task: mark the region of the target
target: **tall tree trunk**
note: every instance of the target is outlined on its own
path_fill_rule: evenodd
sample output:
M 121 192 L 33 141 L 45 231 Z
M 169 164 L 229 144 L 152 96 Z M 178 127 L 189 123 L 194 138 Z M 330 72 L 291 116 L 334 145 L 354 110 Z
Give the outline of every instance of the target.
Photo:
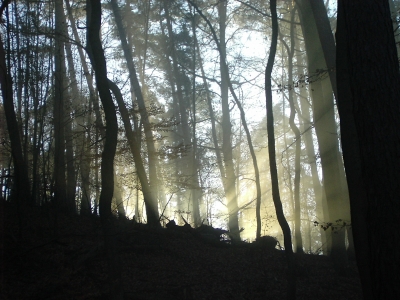
M 40 38 L 38 35 L 35 39 L 35 43 L 34 56 L 33 60 L 35 63 L 34 70 L 36 70 L 34 76 L 31 76 L 30 88 L 31 90 L 31 95 L 33 99 L 33 118 L 34 122 L 33 126 L 32 149 L 32 203 L 39 204 L 40 200 L 40 196 L 39 192 L 40 188 L 39 165 L 40 153 L 40 136 L 42 132 L 43 125 L 43 121 L 44 117 L 40 110 L 40 91 L 43 86 L 45 89 L 49 87 L 35 79 L 38 78 L 43 70 L 43 63 L 42 65 L 39 53 L 40 45 Z
M 111 204 L 113 196 L 114 182 L 114 157 L 116 152 L 118 128 L 115 108 L 108 84 L 106 62 L 100 38 L 101 18 L 101 0 L 87 0 L 86 4 L 88 31 L 87 29 L 88 49 L 89 56 L 95 71 L 95 77 L 97 86 L 104 110 L 106 123 L 106 127 L 104 147 L 102 154 L 101 169 L 101 191 L 99 205 L 99 209 L 109 270 L 109 275 L 108 279 L 110 286 L 109 299 L 124 299 L 123 292 L 120 286 L 121 279 L 121 266 L 114 239 L 114 228 L 112 223 Z
M 15 184 L 14 186 L 17 203 L 23 202 L 28 203 L 30 202 L 30 186 L 26 162 L 25 161 L 23 155 L 21 141 L 17 119 L 14 108 L 13 97 L 12 80 L 9 69 L 6 64 L 6 57 L 2 38 L 0 35 L 0 80 L 5 116 L 6 116 L 7 128 L 11 144 L 11 151 L 14 167 Z M 5 1 L 2 5 L 2 9 L 0 12 L 1 17 L 3 12 L 9 1 Z
M 67 100 L 65 112 L 66 113 L 65 128 L 66 162 L 66 175 L 67 173 L 66 182 L 66 201 L 72 212 L 76 211 L 75 199 L 76 191 L 76 184 L 77 182 L 75 174 L 76 170 L 75 169 L 74 141 L 73 134 L 73 130 L 72 126 L 74 121 L 70 119 L 70 115 L 72 111 L 72 102 L 70 92 L 69 94 L 66 90 L 65 94 L 69 96 L 67 96 Z M 67 80 L 65 80 L 66 84 L 67 87 Z
M 365 299 L 400 299 L 400 276 L 398 270 L 400 259 L 398 252 L 400 245 L 400 233 L 397 229 L 400 216 L 400 204 L 399 200 L 400 190 L 399 179 L 400 161 L 400 117 L 400 80 L 398 62 L 388 1 L 340 1 L 338 2 L 337 53 L 338 103 L 342 133 L 342 145 L 350 196 L 352 224 L 357 261 Z
M 198 161 L 197 138 L 196 133 L 196 125 L 197 121 L 196 114 L 196 54 L 196 42 L 197 41 L 193 40 L 192 54 L 193 56 L 192 71 L 193 75 L 192 82 L 192 141 L 192 152 L 191 150 L 192 164 L 191 168 L 192 170 L 192 184 L 191 182 L 192 189 L 193 219 L 195 227 L 199 227 L 201 225 L 200 208 L 200 200 L 202 195 L 202 191 L 199 182 L 199 178 L 198 174 L 200 170 L 200 167 Z M 191 16 L 192 20 L 191 24 L 193 37 L 197 36 L 196 35 L 196 16 L 194 11 Z
M 330 80 L 333 93 L 337 101 L 338 98 L 337 93 L 337 81 L 335 69 L 336 59 L 335 42 L 326 9 L 324 2 L 321 0 L 309 1 L 313 14 L 318 34 L 326 64 Z M 338 155 L 339 176 L 341 180 L 341 185 L 343 193 L 343 200 L 347 209 L 349 205 L 348 189 L 341 155 Z M 349 245 L 347 251 L 348 257 L 354 257 L 354 247 L 353 236 L 350 228 L 346 227 L 348 241 Z
M 20 34 L 16 33 L 16 45 L 17 73 L 16 75 L 17 79 L 17 87 L 15 88 L 16 92 L 16 107 L 17 105 L 16 113 L 17 123 L 21 141 L 22 142 L 23 133 L 22 106 L 22 94 L 24 79 L 23 80 L 24 73 L 24 69 L 22 66 L 23 61 L 21 47 L 21 41 Z M 18 13 L 17 4 L 14 0 L 12 4 L 14 13 L 15 23 L 15 27 L 18 28 L 20 27 L 20 19 L 22 16 Z M 7 39 L 10 40 L 11 27 L 9 21 L 8 14 L 6 10 L 7 28 Z M 30 1 L 26 0 L 26 6 L 29 11 L 29 2 Z M 10 42 L 8 42 L 7 48 L 10 47 Z M 7 54 L 9 61 L 10 54 Z M 28 18 L 28 14 L 24 17 Z M 8 2 L 4 1 L 5 5 Z
M 300 105 L 302 113 L 302 126 L 303 138 L 305 145 L 307 156 L 308 162 L 310 165 L 315 200 L 316 206 L 316 214 L 317 222 L 321 223 L 325 220 L 329 220 L 329 213 L 326 201 L 325 192 L 318 177 L 317 159 L 315 151 L 313 138 L 312 131 L 312 123 L 310 113 L 310 108 L 309 104 L 307 100 L 308 95 L 304 89 L 301 89 L 300 94 Z M 326 237 L 326 231 L 320 226 L 320 230 L 322 249 L 324 255 L 328 255 L 328 248 L 330 251 L 331 248 Z
M 172 107 L 171 111 L 175 120 L 175 124 L 174 129 L 172 135 L 172 144 L 176 147 L 182 144 L 181 142 L 182 132 L 181 119 L 178 106 L 179 101 L 178 100 L 174 77 L 169 53 L 166 53 L 165 57 L 165 67 L 167 80 L 171 88 L 172 94 Z M 175 161 L 175 166 L 173 175 L 178 182 L 178 178 L 181 173 L 180 169 L 184 163 L 180 164 L 180 160 L 176 158 Z M 162 19 L 160 19 L 160 26 L 162 30 L 163 42 L 163 46 L 168 49 L 168 38 L 164 31 L 165 27 L 162 22 Z M 176 196 L 177 207 L 178 211 L 184 210 L 182 201 L 181 200 L 181 193 L 177 191 Z
M 65 27 L 62 16 L 64 13 L 62 0 L 55 0 L 55 51 L 54 62 L 55 66 L 54 99 L 54 143 L 55 147 L 54 154 L 54 199 L 56 207 L 64 211 L 69 211 L 69 209 L 66 198 L 66 180 L 65 151 L 65 128 L 64 124 L 65 120 L 64 108 L 65 96 L 65 74 L 66 72 L 64 50 L 64 29 Z
M 25 57 L 25 67 L 24 65 L 25 72 L 25 76 L 23 80 L 23 105 L 24 115 L 23 126 L 21 129 L 21 133 L 24 159 L 28 162 L 28 141 L 30 140 L 29 131 L 30 107 L 30 98 L 29 83 L 31 80 L 31 64 L 32 60 L 31 51 L 31 39 L 28 38 L 26 41 L 25 50 L 27 54 Z M 29 1 L 26 2 L 28 12 L 31 9 Z M 26 18 L 26 23 L 31 24 L 27 15 Z M 28 177 L 29 175 L 29 167 L 28 169 Z M 22 126 L 22 121 L 21 124 Z
M 71 76 L 68 81 L 67 75 L 63 77 L 65 90 L 64 92 L 65 98 L 65 115 L 66 117 L 64 121 L 65 125 L 65 153 L 67 169 L 66 201 L 71 212 L 76 212 L 75 198 L 76 190 L 75 162 L 74 147 L 74 141 L 73 124 L 75 120 L 71 118 L 71 114 L 73 111 L 73 97 L 78 95 L 77 90 L 72 91 L 68 91 L 68 86 L 76 86 L 76 77 L 74 67 L 72 61 L 71 44 L 65 41 L 64 43 L 65 50 L 67 54 L 66 56 L 68 63 L 68 69 Z M 62 26 L 62 35 L 64 40 L 67 41 L 68 37 L 68 29 L 64 11 L 63 1 L 61 1 L 60 8 L 62 8 L 62 13 L 60 10 L 60 18 Z
M 185 196 L 188 200 L 196 188 L 192 186 L 193 180 L 196 170 L 193 169 L 193 165 L 191 157 L 193 156 L 193 145 L 191 137 L 191 131 L 188 118 L 188 109 L 190 106 L 190 82 L 184 72 L 179 67 L 178 55 L 176 49 L 175 34 L 172 27 L 173 20 L 170 14 L 170 7 L 172 2 L 165 1 L 163 6 L 165 13 L 166 25 L 168 33 L 168 40 L 169 56 L 171 59 L 171 78 L 175 87 L 176 91 L 175 103 L 174 104 L 175 114 L 179 114 L 179 125 L 180 133 L 178 137 L 179 145 L 188 149 L 188 154 L 181 157 L 179 164 L 178 176 L 183 176 L 184 185 L 189 187 L 185 189 Z M 199 216 L 196 216 L 198 208 L 195 213 L 193 210 L 193 215 L 197 224 L 199 220 Z
M 180 119 L 182 131 L 182 136 L 184 145 L 189 145 L 191 144 L 189 123 L 188 122 L 187 105 L 184 98 L 183 91 L 182 87 L 184 82 L 184 74 L 181 74 L 178 65 L 178 61 L 175 47 L 176 47 L 174 35 L 172 28 L 172 22 L 171 17 L 169 13 L 169 7 L 170 3 L 168 1 L 164 1 L 164 9 L 166 17 L 167 28 L 168 32 L 168 37 L 170 54 L 172 61 L 172 71 L 175 81 L 177 96 Z
M 83 105 L 79 105 L 80 100 L 79 91 L 76 78 L 76 72 L 70 43 L 66 43 L 65 45 L 70 81 L 70 87 L 71 107 L 75 109 L 77 130 L 73 130 L 76 135 L 77 133 L 77 143 L 76 147 L 77 149 L 74 164 L 79 162 L 80 168 L 79 168 L 81 180 L 81 205 L 80 214 L 89 214 L 91 210 L 90 197 L 90 185 L 89 181 L 90 177 L 90 139 L 88 140 L 90 131 L 88 129 L 87 135 L 85 129 L 89 123 L 90 119 L 90 113 L 87 114 L 87 121 L 85 124 Z M 69 180 L 67 180 L 68 184 L 69 197 L 75 200 L 75 193 L 76 177 L 69 174 L 72 171 L 68 171 Z M 73 187 L 69 181 L 75 180 Z M 88 106 L 92 106 L 90 102 Z M 72 138 L 72 131 L 70 140 Z
M 221 94 L 222 116 L 222 126 L 223 134 L 222 149 L 225 165 L 225 178 L 223 179 L 225 188 L 229 217 L 229 228 L 233 239 L 240 240 L 239 224 L 238 217 L 238 207 L 235 183 L 236 183 L 236 174 L 233 163 L 232 142 L 232 126 L 230 118 L 229 99 L 228 90 L 229 92 L 228 73 L 225 68 L 226 62 L 226 37 L 225 39 L 226 26 L 227 1 L 221 1 L 218 5 L 219 27 L 219 43 L 220 45 L 219 50 L 220 54 Z
M 136 41 L 134 38 L 135 34 L 137 34 L 136 30 L 131 27 L 129 32 L 127 26 L 127 40 L 128 44 L 136 48 L 135 50 L 137 54 L 138 64 L 139 66 L 138 71 L 138 75 L 145 104 L 148 104 L 146 99 L 149 99 L 148 87 L 146 81 L 146 63 L 147 63 L 149 31 L 151 26 L 150 19 L 152 5 L 151 0 L 146 0 L 145 6 L 143 14 L 145 15 L 144 20 L 144 45 L 143 47 L 141 39 L 138 44 L 141 46 L 136 46 L 134 42 Z M 158 192 L 157 198 L 159 203 L 160 207 L 164 207 L 167 205 L 165 188 L 162 176 L 162 170 L 159 157 L 156 154 L 156 158 L 154 161 L 157 174 L 155 185 L 157 186 L 157 190 L 154 192 Z M 133 5 L 132 0 L 130 0 L 125 2 L 125 13 L 128 17 L 133 16 L 131 5 Z M 135 115 L 133 116 L 134 128 L 136 134 L 140 135 L 140 128 L 138 128 L 136 122 L 137 116 Z M 158 141 L 154 140 L 154 145 L 157 149 L 157 142 Z M 132 99 L 136 99 L 134 95 L 132 95 Z M 141 140 L 138 141 L 141 143 Z
M 324 188 L 329 210 L 330 220 L 324 220 L 333 224 L 327 233 L 332 242 L 332 246 L 330 254 L 335 262 L 337 269 L 341 271 L 347 267 L 347 255 L 345 241 L 345 228 L 333 226 L 338 222 L 350 223 L 350 210 L 347 199 L 348 195 L 346 187 L 341 184 L 340 171 L 341 165 L 339 165 L 340 157 L 333 99 L 332 88 L 329 80 L 318 77 L 318 70 L 326 70 L 327 66 L 325 60 L 309 0 L 298 0 L 299 10 L 299 15 L 303 32 L 308 61 L 309 85 L 310 83 L 313 113 L 313 118 L 320 151 Z
M 158 187 L 157 164 L 156 159 L 157 161 L 156 151 L 154 143 L 154 139 L 150 122 L 147 110 L 139 82 L 134 64 L 130 46 L 127 41 L 126 32 L 122 22 L 121 13 L 116 0 L 111 0 L 111 4 L 121 42 L 122 47 L 128 68 L 130 81 L 136 97 L 146 138 L 146 143 L 148 152 L 149 166 L 149 179 L 150 191 L 153 195 L 147 199 L 150 206 L 150 208 L 155 211 L 150 214 L 148 222 L 155 225 L 158 223 Z M 157 217 L 154 219 L 151 217 Z
M 300 112 L 302 127 L 301 125 L 301 130 L 303 133 L 303 139 L 307 156 L 308 162 L 310 166 L 314 194 L 314 198 L 316 205 L 316 216 L 317 222 L 321 223 L 325 220 L 329 220 L 329 214 L 324 190 L 319 179 L 317 164 L 317 157 L 315 152 L 312 129 L 313 128 L 313 124 L 310 113 L 310 105 L 308 99 L 308 91 L 304 88 L 300 88 L 299 99 L 301 114 Z M 328 255 L 328 248 L 330 251 L 331 247 L 328 243 L 329 239 L 326 238 L 326 232 L 320 225 L 319 230 L 321 238 L 321 248 L 324 255 Z M 301 67 L 297 67 L 297 74 L 306 74 L 305 68 Z M 307 64 L 306 60 L 302 59 L 301 61 L 298 61 L 298 66 Z M 296 47 L 300 47 L 300 43 L 299 39 L 296 39 Z M 299 83 L 294 84 L 299 86 Z
M 299 129 L 295 123 L 296 108 L 295 107 L 293 93 L 293 88 L 289 88 L 288 93 L 289 93 L 288 98 L 290 109 L 289 123 L 290 127 L 295 135 L 295 165 L 294 188 L 294 200 L 295 206 L 294 210 L 295 220 L 295 231 L 296 249 L 296 253 L 303 253 L 303 243 L 301 233 L 301 218 L 300 195 L 300 183 L 301 167 L 300 163 L 301 145 L 301 134 Z M 294 23 L 295 9 L 293 8 L 291 12 L 290 39 L 290 48 L 282 38 L 281 40 L 285 47 L 288 55 L 288 82 L 290 86 L 293 82 L 293 61 L 295 41 L 294 38 Z
M 276 6 L 276 0 L 270 0 L 270 7 L 272 18 L 272 36 L 271 43 L 267 65 L 265 71 L 265 86 L 266 98 L 267 120 L 268 145 L 272 190 L 272 195 L 278 221 L 282 229 L 284 237 L 285 254 L 286 254 L 288 264 L 287 299 L 292 300 L 296 299 L 296 273 L 295 260 L 292 247 L 291 233 L 290 228 L 284 215 L 282 204 L 280 197 L 276 161 L 274 128 L 273 111 L 272 99 L 271 78 L 276 52 L 278 32 L 278 24 Z
M 90 175 L 90 162 L 91 158 L 90 137 L 90 132 L 89 129 L 86 135 L 83 131 L 80 136 L 81 158 L 81 165 L 80 169 L 82 193 L 81 200 L 81 206 L 80 213 L 86 215 L 91 213 L 91 204 L 90 181 L 89 183 Z M 93 83 L 93 78 L 89 71 L 86 61 L 83 49 L 80 47 L 77 47 L 84 75 L 86 80 L 90 95 L 89 106 L 94 108 L 96 117 L 96 131 L 101 130 L 101 136 L 105 136 L 104 128 L 101 117 L 98 102 L 98 98 Z M 66 49 L 70 75 L 72 79 L 71 86 L 72 94 L 73 98 L 78 96 L 78 88 L 75 79 L 77 78 L 72 59 L 72 53 L 70 44 L 66 44 Z M 75 41 L 79 44 L 81 43 L 75 23 L 75 19 L 73 16 L 69 1 L 65 0 L 69 22 L 70 22 L 72 31 Z M 83 125 L 84 121 L 82 117 L 78 117 L 78 125 Z M 88 114 L 86 124 L 91 124 L 91 113 Z M 96 169 L 96 179 L 98 172 Z M 97 202 L 97 198 L 96 196 L 95 202 Z

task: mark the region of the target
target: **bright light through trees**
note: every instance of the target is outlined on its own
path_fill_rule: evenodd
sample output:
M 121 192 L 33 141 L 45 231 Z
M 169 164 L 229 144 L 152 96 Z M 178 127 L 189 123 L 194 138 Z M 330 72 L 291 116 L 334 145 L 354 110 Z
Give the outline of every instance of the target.
M 2 124 L 0 133 L 3 140 L 0 164 L 1 182 L 1 197 L 9 201 L 22 196 L 15 187 L 29 184 L 30 199 L 37 205 L 43 205 L 56 199 L 62 208 L 80 214 L 97 214 L 104 181 L 115 178 L 112 213 L 142 223 L 165 224 L 172 220 L 183 225 L 185 221 L 194 226 L 206 224 L 231 230 L 231 238 L 251 241 L 256 239 L 257 223 L 261 234 L 275 236 L 283 244 L 282 232 L 278 224 L 272 199 L 266 125 L 264 73 L 268 58 L 272 31 L 268 1 L 200 1 L 126 0 L 122 1 L 102 1 L 100 38 L 107 67 L 107 78 L 117 114 L 118 130 L 113 176 L 102 177 L 103 149 L 107 143 L 108 111 L 98 94 L 102 89 L 95 80 L 97 59 L 89 59 L 90 52 L 97 51 L 88 45 L 86 5 L 84 1 L 11 1 L 3 14 L 2 40 L 5 53 L 2 63 L 11 77 L 15 117 L 9 107 L 10 95 L 2 85 L 3 103 L 0 113 L 7 115 L 7 124 Z M 283 210 L 299 252 L 333 255 L 345 264 L 348 256 L 354 256 L 348 193 L 342 158 L 335 91 L 328 55 L 334 53 L 320 37 L 321 24 L 325 25 L 323 35 L 332 41 L 336 27 L 336 1 L 278 1 L 277 6 L 279 28 L 277 50 L 272 75 L 272 88 L 276 159 Z M 399 2 L 393 0 L 392 7 L 395 17 Z M 257 181 L 260 187 L 260 197 L 257 201 Z M 258 217 L 256 212 L 257 202 L 260 208 Z

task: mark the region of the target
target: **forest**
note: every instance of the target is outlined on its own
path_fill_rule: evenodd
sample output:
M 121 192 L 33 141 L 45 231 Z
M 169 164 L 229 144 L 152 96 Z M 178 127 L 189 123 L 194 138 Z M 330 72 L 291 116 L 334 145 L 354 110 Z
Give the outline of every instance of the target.
M 0 140 L 0 237 L 0 299 L 400 299 L 399 250 L 400 190 L 400 1 L 396 0 L 92 0 L 2 0 L 0 8 Z

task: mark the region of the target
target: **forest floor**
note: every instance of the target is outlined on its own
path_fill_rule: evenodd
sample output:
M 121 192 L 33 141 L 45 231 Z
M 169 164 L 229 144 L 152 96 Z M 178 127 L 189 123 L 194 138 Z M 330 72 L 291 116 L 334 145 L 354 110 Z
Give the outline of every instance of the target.
M 121 261 L 122 281 L 118 284 L 124 291 L 125 299 L 250 299 L 286 299 L 286 261 L 284 251 L 274 249 L 258 243 L 242 243 L 233 245 L 194 234 L 194 230 L 185 230 L 181 227 L 173 229 L 153 229 L 127 221 L 116 221 L 115 245 Z M 1 201 L 0 205 L 1 231 L 0 249 L 2 253 L 0 299 L 108 299 L 107 263 L 99 218 L 91 217 L 58 215 L 57 221 L 47 208 L 17 208 Z M 297 299 L 319 299 L 323 300 L 362 299 L 361 287 L 355 263 L 351 262 L 345 276 L 336 272 L 333 263 L 327 256 L 305 255 L 296 255 L 297 267 Z

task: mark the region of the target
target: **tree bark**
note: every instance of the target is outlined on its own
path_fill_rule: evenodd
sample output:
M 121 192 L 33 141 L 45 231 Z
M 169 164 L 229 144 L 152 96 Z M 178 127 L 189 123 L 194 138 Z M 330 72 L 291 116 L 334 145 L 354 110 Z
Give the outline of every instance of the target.
M 57 208 L 65 211 L 69 210 L 66 200 L 66 179 L 65 175 L 66 171 L 65 160 L 65 128 L 64 124 L 65 118 L 64 110 L 65 86 L 64 87 L 65 80 L 64 78 L 66 71 L 65 65 L 63 29 L 64 27 L 61 15 L 64 13 L 62 0 L 55 0 L 55 51 L 54 62 L 55 66 L 54 99 L 54 109 L 53 113 L 54 117 L 54 197 L 55 204 Z
M 400 162 L 400 120 L 399 116 L 400 106 L 400 80 L 398 62 L 388 1 L 347 1 L 339 0 L 338 5 L 337 53 L 338 103 L 342 133 L 342 145 L 350 196 L 352 223 L 357 261 L 365 299 L 400 299 L 400 276 L 398 270 L 400 259 L 398 252 L 400 245 L 400 233 L 397 229 L 400 216 L 400 204 L 398 200 L 400 192 L 399 178 Z

